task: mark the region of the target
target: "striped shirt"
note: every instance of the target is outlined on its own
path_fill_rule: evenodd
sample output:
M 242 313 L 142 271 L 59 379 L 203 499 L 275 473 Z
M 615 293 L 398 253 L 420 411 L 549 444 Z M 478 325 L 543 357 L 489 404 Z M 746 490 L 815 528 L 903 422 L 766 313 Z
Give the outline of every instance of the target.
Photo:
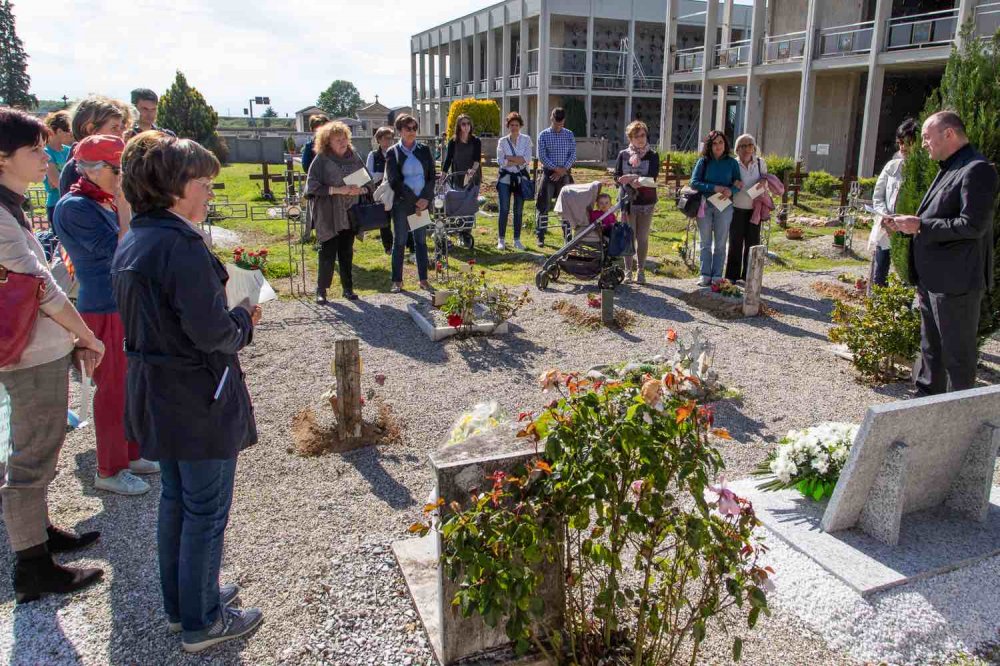
M 538 135 L 538 157 L 546 169 L 553 170 L 557 168 L 571 168 L 576 159 L 576 149 L 574 133 L 564 127 L 561 131 L 555 132 L 550 128 L 545 129 Z

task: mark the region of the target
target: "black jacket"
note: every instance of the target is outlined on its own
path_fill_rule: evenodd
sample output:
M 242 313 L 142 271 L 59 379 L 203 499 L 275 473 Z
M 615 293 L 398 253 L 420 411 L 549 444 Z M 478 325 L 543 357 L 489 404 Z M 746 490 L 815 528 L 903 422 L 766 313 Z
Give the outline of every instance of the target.
M 385 172 L 397 200 L 409 200 L 413 195 L 407 196 L 402 171 L 402 165 L 408 158 L 405 152 L 396 143 L 386 151 L 386 165 Z M 433 200 L 436 176 L 436 166 L 429 147 L 424 144 L 416 143 L 413 152 L 415 158 L 419 159 L 423 167 L 425 184 L 421 192 L 412 194 L 418 199 L 424 199 L 429 202 Z
M 914 236 L 911 246 L 912 276 L 916 283 L 931 293 L 962 294 L 976 290 L 993 289 L 993 228 L 998 179 L 996 169 L 977 151 L 967 144 L 942 164 L 942 168 L 925 195 L 917 213 L 921 220 L 919 233 Z
M 482 148 L 481 140 L 475 135 L 471 135 L 469 142 L 472 148 L 472 162 L 466 165 L 460 164 L 455 164 L 455 155 L 456 139 L 452 138 L 447 145 L 445 156 L 441 169 L 443 173 L 459 172 L 463 173 L 472 167 L 472 164 L 481 164 Z M 480 183 L 481 177 L 481 169 L 476 173 L 475 183 Z
M 124 326 L 128 361 L 125 421 L 127 437 L 140 443 L 142 457 L 153 460 L 229 459 L 258 440 L 254 414 L 237 353 L 252 341 L 253 328 L 249 313 L 241 307 L 227 309 L 225 289 L 227 271 L 190 225 L 166 210 L 137 215 L 119 245 L 112 263 L 113 290 Z

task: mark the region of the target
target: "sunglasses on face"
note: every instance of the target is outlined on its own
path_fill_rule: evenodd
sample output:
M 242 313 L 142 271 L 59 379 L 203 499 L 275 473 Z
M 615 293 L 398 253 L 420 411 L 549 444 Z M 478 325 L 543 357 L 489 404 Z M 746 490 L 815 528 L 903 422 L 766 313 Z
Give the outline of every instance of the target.
M 111 169 L 112 173 L 116 176 L 121 174 L 121 167 L 108 164 L 105 164 L 105 167 Z
M 416 132 L 418 128 L 414 125 L 408 125 L 403 127 L 402 128 L 403 131 L 409 131 Z

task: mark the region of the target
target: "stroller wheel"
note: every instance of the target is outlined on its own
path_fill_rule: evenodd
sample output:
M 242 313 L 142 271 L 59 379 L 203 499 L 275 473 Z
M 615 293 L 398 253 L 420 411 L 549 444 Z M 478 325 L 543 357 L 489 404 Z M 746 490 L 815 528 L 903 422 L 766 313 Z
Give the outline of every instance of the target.
M 543 271 L 538 271 L 535 277 L 535 281 L 536 287 L 540 290 L 544 291 L 548 287 L 549 281 L 549 276 Z
M 548 276 L 551 281 L 558 281 L 561 275 L 561 271 L 558 266 L 554 266 L 553 268 L 548 271 Z
M 621 285 L 624 281 L 625 277 L 625 273 L 623 269 L 619 266 L 615 266 L 612 275 L 615 285 Z

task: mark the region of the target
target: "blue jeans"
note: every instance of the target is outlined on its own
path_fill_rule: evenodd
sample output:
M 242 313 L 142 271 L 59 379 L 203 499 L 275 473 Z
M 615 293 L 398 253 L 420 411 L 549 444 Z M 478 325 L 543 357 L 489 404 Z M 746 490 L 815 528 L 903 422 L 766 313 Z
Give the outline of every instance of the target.
M 392 209 L 393 239 L 391 263 L 392 282 L 401 283 L 403 279 L 403 270 L 407 240 L 410 235 L 407 217 L 415 212 L 413 203 L 404 201 L 395 203 Z M 419 280 L 426 280 L 428 272 L 428 257 L 426 239 L 427 226 L 412 232 Z
M 873 285 L 886 286 L 890 269 L 891 257 L 889 249 L 876 248 L 873 256 L 874 266 L 872 281 Z
M 703 278 L 722 279 L 727 255 L 727 243 L 734 210 L 732 205 L 728 206 L 724 211 L 720 211 L 706 199 L 705 204 L 705 216 L 697 219 L 701 246 L 700 257 L 700 273 Z
M 500 241 L 505 238 L 508 217 L 510 210 L 510 201 L 512 196 L 514 200 L 513 223 L 513 237 L 515 241 L 520 239 L 523 215 L 524 200 L 520 195 L 520 190 L 515 194 L 512 190 L 510 183 L 498 183 L 497 187 L 499 204 L 499 227 L 498 232 Z
M 162 593 L 166 614 L 171 622 L 181 621 L 183 631 L 199 631 L 211 626 L 220 613 L 219 579 L 224 535 L 231 505 L 236 464 L 236 458 L 221 460 L 161 461 L 161 491 L 158 528 L 158 552 Z

